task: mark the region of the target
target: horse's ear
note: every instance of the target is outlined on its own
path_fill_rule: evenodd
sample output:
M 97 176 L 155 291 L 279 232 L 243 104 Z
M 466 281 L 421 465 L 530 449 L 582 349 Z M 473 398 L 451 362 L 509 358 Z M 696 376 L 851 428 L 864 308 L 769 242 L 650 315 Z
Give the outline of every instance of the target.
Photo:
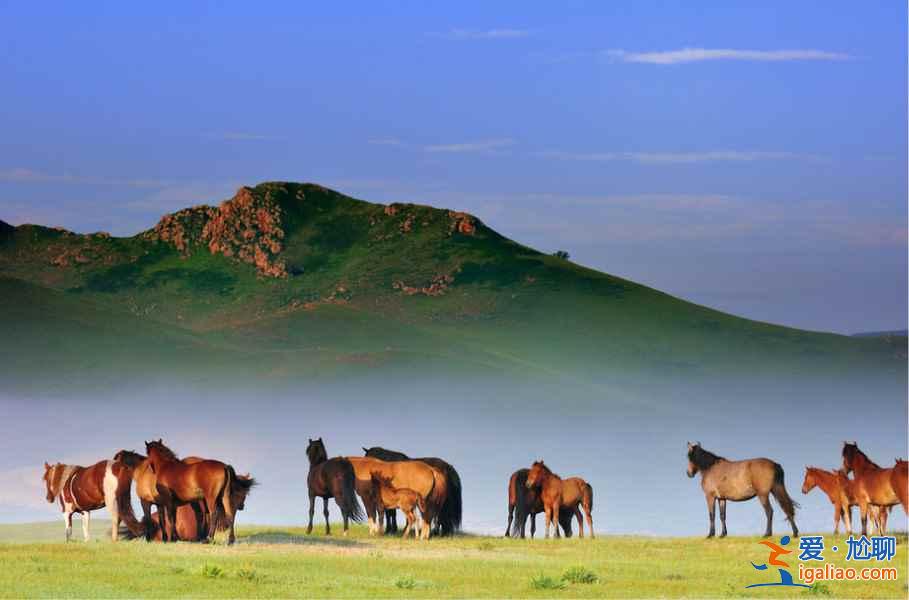
M 687 447 L 689 451 L 693 449 L 694 446 L 693 445 L 689 440 L 687 443 Z
M 320 442 L 322 442 L 322 437 L 319 437 L 318 440 Z
M 312 444 L 311 443 L 313 442 L 312 438 L 308 438 L 308 443 Z
M 44 464 L 45 470 L 49 470 L 51 468 L 49 464 L 45 461 Z
M 365 447 L 361 447 L 364 452 L 368 454 L 369 450 Z

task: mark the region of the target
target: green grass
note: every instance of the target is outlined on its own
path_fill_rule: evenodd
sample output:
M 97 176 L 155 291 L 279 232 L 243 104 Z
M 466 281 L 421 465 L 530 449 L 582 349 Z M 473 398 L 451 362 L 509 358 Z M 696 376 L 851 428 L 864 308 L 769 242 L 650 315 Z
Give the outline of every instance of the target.
M 775 598 L 816 595 L 844 598 L 906 598 L 906 537 L 901 536 L 893 565 L 900 570 L 897 582 L 823 582 L 809 590 L 745 590 L 745 586 L 769 577 L 753 569 L 748 562 L 765 560 L 767 550 L 754 538 L 739 537 L 708 541 L 701 538 L 659 538 L 628 536 L 602 536 L 594 540 L 518 540 L 473 536 L 419 542 L 394 538 L 371 539 L 362 527 L 355 527 L 350 537 L 305 536 L 302 528 L 241 526 L 238 545 L 148 544 L 142 541 L 111 543 L 105 540 L 65 543 L 46 541 L 46 536 L 55 526 L 58 537 L 62 536 L 61 523 L 0 526 L 0 597 L 333 597 L 344 598 L 377 597 L 738 597 Z

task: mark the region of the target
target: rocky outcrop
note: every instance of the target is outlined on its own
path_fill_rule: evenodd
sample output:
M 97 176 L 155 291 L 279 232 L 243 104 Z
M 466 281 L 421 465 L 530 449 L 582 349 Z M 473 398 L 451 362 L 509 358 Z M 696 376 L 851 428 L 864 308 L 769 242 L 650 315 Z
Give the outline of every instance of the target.
M 477 224 L 476 218 L 468 213 L 448 210 L 448 214 L 450 222 L 449 230 L 449 234 L 455 233 L 455 232 L 466 235 L 472 235 L 476 232 Z
M 400 291 L 406 295 L 411 296 L 420 294 L 428 296 L 438 296 L 443 295 L 454 281 L 454 276 L 447 274 L 441 274 L 433 277 L 429 285 L 420 287 L 408 286 L 402 281 L 396 281 L 392 284 L 392 288 Z
M 231 199 L 224 202 L 217 207 L 201 206 L 185 209 L 164 217 L 154 228 L 145 234 L 146 239 L 172 244 L 182 254 L 189 254 L 195 246 L 203 245 L 213 254 L 219 254 L 254 266 L 261 275 L 278 278 L 287 278 L 287 271 L 284 261 L 279 259 L 285 234 L 282 225 L 281 209 L 268 190 L 263 194 L 254 194 L 252 190 L 244 187 Z

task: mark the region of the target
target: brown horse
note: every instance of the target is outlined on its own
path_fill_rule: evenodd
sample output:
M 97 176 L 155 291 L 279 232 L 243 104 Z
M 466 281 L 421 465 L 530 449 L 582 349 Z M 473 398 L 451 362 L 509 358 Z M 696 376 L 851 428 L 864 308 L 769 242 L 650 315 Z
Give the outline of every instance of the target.
M 219 461 L 207 460 L 192 464 L 187 464 L 179 460 L 173 452 L 159 440 L 145 443 L 150 466 L 156 477 L 156 483 L 164 504 L 164 515 L 170 541 L 176 539 L 176 510 L 178 505 L 205 501 L 203 507 L 207 520 L 207 535 L 209 542 L 214 538 L 214 528 L 210 524 L 214 522 L 217 504 L 221 505 L 228 532 L 228 545 L 233 544 L 235 540 L 235 510 L 231 497 L 232 481 L 237 477 L 231 466 Z
M 356 478 L 355 487 L 365 506 L 371 534 L 380 533 L 384 523 L 384 512 L 378 512 L 379 502 L 375 495 L 372 483 L 372 472 L 376 471 L 382 476 L 390 479 L 394 487 L 412 489 L 422 497 L 426 505 L 427 511 L 423 518 L 428 523 L 432 523 L 445 501 L 447 494 L 447 479 L 443 472 L 421 461 L 414 460 L 389 462 L 369 457 L 345 457 L 353 467 Z M 427 540 L 430 536 L 430 526 L 422 528 L 422 537 Z
M 891 474 L 891 484 L 898 497 L 905 513 L 909 514 L 909 463 L 908 461 L 897 458 Z
M 176 521 L 177 535 L 181 540 L 201 541 L 206 538 L 206 532 L 199 524 L 196 513 L 191 504 L 184 504 L 177 507 Z M 245 507 L 245 501 L 250 491 L 257 483 L 255 479 L 248 474 L 244 475 L 238 474 L 233 482 L 231 494 L 236 511 L 242 511 Z M 160 525 L 160 515 L 157 511 L 150 516 L 151 526 L 151 539 L 158 541 L 163 541 L 163 531 Z M 213 525 L 215 532 L 225 531 L 227 527 L 225 519 L 216 517 Z M 185 457 L 182 462 L 190 464 L 204 460 L 198 457 Z
M 401 509 L 407 521 L 401 538 L 405 538 L 412 529 L 416 540 L 422 528 L 416 521 L 415 508 L 419 508 L 423 516 L 424 526 L 429 527 L 429 523 L 425 520 L 426 506 L 424 499 L 413 490 L 406 488 L 396 488 L 392 486 L 391 478 L 383 477 L 377 470 L 371 473 L 374 487 L 374 493 L 379 503 L 379 510 L 390 508 Z
M 783 468 L 777 463 L 764 457 L 739 461 L 729 461 L 702 448 L 699 443 L 692 444 L 688 442 L 688 477 L 693 478 L 699 471 L 702 475 L 701 482 L 708 508 L 710 526 L 707 538 L 715 537 L 715 507 L 718 500 L 722 527 L 721 537 L 727 536 L 726 519 L 726 501 L 747 501 L 757 496 L 764 509 L 767 521 L 764 537 L 772 536 L 772 518 L 773 510 L 769 500 L 771 494 L 776 498 L 791 525 L 794 538 L 799 536 L 794 517 L 795 509 L 798 505 L 791 499 L 785 488 Z
M 445 475 L 447 483 L 447 495 L 444 503 L 437 515 L 434 532 L 442 536 L 453 535 L 460 529 L 462 518 L 462 487 L 459 474 L 453 466 L 441 458 L 435 457 L 426 457 L 412 458 L 403 453 L 379 447 L 363 448 L 365 456 L 376 458 L 387 462 L 413 460 L 421 461 L 439 470 Z M 397 531 L 397 527 L 394 510 L 387 510 L 386 516 L 390 531 Z
M 556 538 L 560 537 L 558 522 L 559 513 L 563 509 L 568 509 L 574 513 L 577 518 L 579 528 L 578 537 L 584 538 L 584 526 L 579 506 L 583 507 L 591 537 L 595 537 L 592 523 L 593 493 L 592 487 L 583 478 L 575 477 L 562 479 L 554 473 L 544 464 L 543 460 L 534 462 L 528 473 L 525 487 L 529 489 L 538 488 L 545 515 L 545 538 L 549 538 L 550 524 L 554 527 Z
M 160 539 L 165 542 L 169 540 L 165 508 L 167 500 L 163 490 L 157 486 L 157 478 L 148 457 L 129 450 L 120 450 L 114 456 L 114 460 L 123 462 L 130 468 L 135 487 L 136 493 L 143 511 L 143 523 L 145 527 L 147 542 L 153 539 Z M 207 529 L 202 508 L 200 503 L 194 502 L 185 507 L 193 512 L 195 522 L 192 529 L 202 536 Z M 157 507 L 157 521 L 153 520 L 151 506 Z M 197 539 L 195 536 L 181 539 Z
M 144 529 L 134 516 L 130 499 L 131 478 L 126 465 L 116 460 L 105 460 L 88 467 L 58 463 L 51 465 L 45 462 L 43 479 L 46 487 L 46 498 L 49 503 L 59 500 L 65 521 L 65 541 L 70 541 L 72 530 L 72 513 L 82 513 L 83 532 L 84 540 L 89 542 L 90 512 L 106 506 L 111 514 L 112 522 L 111 535 L 112 541 L 117 541 L 120 522 L 124 523 L 132 535 L 137 536 L 144 534 Z
M 531 522 L 531 540 L 534 536 L 536 528 L 536 515 L 545 511 L 543 505 L 538 488 L 527 488 L 526 483 L 530 469 L 524 468 L 516 471 L 510 476 L 508 487 L 508 521 L 505 532 L 505 537 L 510 537 L 512 533 L 516 537 L 525 538 L 526 522 L 529 516 Z M 559 511 L 559 522 L 565 536 L 570 538 L 572 534 L 572 518 L 575 513 L 571 510 L 563 508 Z
M 806 470 L 801 493 L 807 494 L 816 487 L 820 488 L 827 496 L 834 508 L 834 534 L 838 536 L 841 517 L 847 534 L 852 532 L 851 507 L 857 505 L 855 483 L 842 471 L 831 471 L 809 466 Z M 882 531 L 881 514 L 877 507 L 871 507 L 872 518 L 879 531 Z M 886 520 L 886 514 L 882 517 Z
M 853 472 L 855 481 L 856 499 L 860 509 L 863 535 L 867 535 L 867 522 L 871 505 L 876 505 L 884 509 L 902 502 L 891 482 L 893 468 L 883 468 L 872 461 L 860 450 L 855 442 L 844 442 L 842 453 L 843 463 L 843 468 L 846 473 Z
M 330 535 L 328 500 L 333 497 L 342 514 L 344 535 L 348 535 L 349 521 L 362 522 L 364 515 L 356 498 L 356 479 L 353 468 L 348 460 L 338 457 L 329 460 L 321 437 L 316 440 L 310 438 L 306 452 L 310 463 L 310 467 L 307 480 L 310 500 L 307 534 L 312 532 L 316 497 L 321 497 L 323 501 L 323 513 L 325 520 L 326 535 Z

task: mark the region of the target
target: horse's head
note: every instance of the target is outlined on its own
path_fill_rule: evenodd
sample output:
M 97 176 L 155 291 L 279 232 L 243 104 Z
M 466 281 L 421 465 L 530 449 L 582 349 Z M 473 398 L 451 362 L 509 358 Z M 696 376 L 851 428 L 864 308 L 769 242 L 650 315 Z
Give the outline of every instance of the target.
M 815 475 L 815 470 L 811 467 L 806 467 L 805 475 L 801 491 L 803 494 L 807 494 L 816 487 L 817 483 Z
M 257 483 L 255 479 L 248 474 L 243 475 L 238 475 L 232 480 L 231 493 L 231 500 L 236 510 L 243 510 L 245 506 L 245 500 L 251 490 Z
M 46 499 L 49 503 L 53 503 L 58 493 L 58 484 L 54 481 L 59 470 L 60 464 L 51 465 L 45 462 L 43 480 L 45 482 L 46 490 Z
M 855 441 L 851 442 L 843 441 L 842 460 L 843 458 L 842 468 L 848 473 L 852 471 L 854 467 L 857 458 L 861 453 Z
M 687 444 L 688 449 L 687 452 L 688 461 L 687 474 L 688 478 L 693 478 L 698 472 L 699 468 L 695 458 L 701 450 L 700 442 L 693 443 L 689 442 Z
M 163 441 L 160 437 L 158 440 L 148 441 L 145 442 L 145 446 L 149 461 L 154 468 L 162 462 L 169 462 L 178 460 L 176 456 L 168 447 L 163 444 Z
M 545 474 L 549 471 L 541 458 L 540 460 L 533 463 L 528 473 L 526 481 L 526 488 L 532 488 L 540 485 Z
M 145 457 L 135 452 L 123 449 L 119 451 L 112 457 L 115 462 L 120 462 L 131 468 L 136 468 L 141 462 L 145 460 Z
M 375 486 L 380 487 L 384 487 L 393 488 L 392 482 L 392 478 L 384 475 L 378 471 L 370 471 L 371 480 Z
M 327 460 L 327 451 L 321 437 L 320 437 L 315 440 L 309 437 L 309 442 L 306 451 L 306 453 L 311 465 L 320 464 Z

